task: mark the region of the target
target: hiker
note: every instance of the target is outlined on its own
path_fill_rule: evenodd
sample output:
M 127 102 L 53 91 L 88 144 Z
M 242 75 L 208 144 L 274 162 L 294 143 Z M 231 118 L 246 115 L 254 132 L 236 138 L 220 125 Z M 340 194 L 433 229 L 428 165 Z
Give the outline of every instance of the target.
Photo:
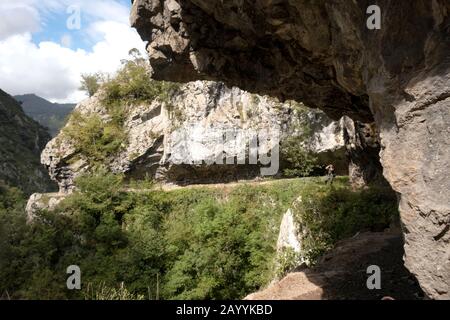
M 333 165 L 334 164 L 330 164 L 325 168 L 327 171 L 327 176 L 326 180 L 325 180 L 327 184 L 332 185 L 333 181 L 335 177 L 335 169 Z

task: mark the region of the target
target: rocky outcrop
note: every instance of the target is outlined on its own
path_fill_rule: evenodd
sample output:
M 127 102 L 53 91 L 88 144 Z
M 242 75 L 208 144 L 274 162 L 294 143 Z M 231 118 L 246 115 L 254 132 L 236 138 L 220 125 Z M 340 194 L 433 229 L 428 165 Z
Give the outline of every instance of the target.
M 17 187 L 24 191 L 24 193 L 29 194 L 38 191 L 43 192 L 52 190 L 55 187 L 49 178 L 45 168 L 40 163 L 39 156 L 46 143 L 50 140 L 50 136 L 46 130 L 36 122 L 24 114 L 23 110 L 17 101 L 5 92 L 0 89 L 0 180 L 11 186 Z
M 250 163 L 250 144 L 253 138 L 258 137 L 259 141 L 255 149 L 259 156 L 270 153 L 278 142 L 274 139 L 262 139 L 257 135 L 269 130 L 279 130 L 281 143 L 288 137 L 302 134 L 307 125 L 311 133 L 302 140 L 305 147 L 319 157 L 319 164 L 335 163 L 339 173 L 347 174 L 349 161 L 346 146 L 348 139 L 347 127 L 353 123 L 349 118 L 334 122 L 321 111 L 309 109 L 298 103 L 291 102 L 281 103 L 272 98 L 248 93 L 237 88 L 228 88 L 221 83 L 201 81 L 184 84 L 177 93 L 167 103 L 157 99 L 150 103 L 123 107 L 126 111 L 123 128 L 127 138 L 120 151 L 108 159 L 105 164 L 112 172 L 125 173 L 128 178 L 141 179 L 146 176 L 165 182 L 181 184 L 227 182 L 258 177 L 262 175 L 262 169 L 269 166 L 258 162 Z M 62 131 L 56 138 L 49 142 L 41 156 L 42 162 L 48 169 L 52 178 L 57 181 L 63 193 L 73 189 L 75 178 L 90 169 L 89 159 L 79 152 L 72 141 Z M 98 115 L 105 122 L 110 121 L 107 109 L 102 103 L 102 92 L 91 98 L 84 101 L 77 106 L 75 111 L 85 116 Z M 283 171 L 284 160 L 282 156 L 271 160 L 280 162 L 275 167 L 277 175 Z M 219 158 L 223 159 L 223 164 L 213 162 Z M 72 125 L 73 119 L 66 125 Z
M 28 200 L 25 210 L 27 214 L 27 220 L 32 221 L 35 217 L 36 213 L 43 210 L 47 210 L 50 211 L 55 209 L 59 203 L 60 203 L 65 199 L 66 195 L 61 193 L 48 193 L 44 194 L 38 193 L 33 193 Z
M 450 4 L 447 0 L 426 0 L 404 1 L 382 0 L 375 1 L 381 10 L 381 30 L 372 30 L 367 27 L 369 1 L 283 0 L 275 1 L 223 0 L 134 0 L 130 21 L 145 40 L 149 41 L 148 48 L 154 78 L 183 82 L 199 79 L 219 80 L 252 92 L 301 101 L 310 106 L 320 108 L 336 119 L 344 115 L 365 122 L 375 119 L 381 139 L 381 159 L 384 175 L 393 188 L 400 196 L 400 208 L 405 240 L 405 264 L 416 276 L 429 297 L 439 299 L 450 298 L 450 180 L 447 175 L 450 162 L 449 134 L 450 130 Z M 367 159 L 359 158 L 363 166 Z
M 382 167 L 379 160 L 380 144 L 378 129 L 374 123 L 364 123 L 357 121 L 353 121 L 347 117 L 343 118 L 344 135 L 345 139 L 346 153 L 350 162 L 348 169 L 353 188 L 361 188 L 374 183 L 381 185 L 387 184 L 387 183 L 382 174 Z
M 292 249 L 296 253 L 301 253 L 301 244 L 299 240 L 297 234 L 297 230 L 300 228 L 296 224 L 291 209 L 288 210 L 283 217 L 281 222 L 279 236 L 277 242 L 277 251 L 280 252 L 287 248 Z

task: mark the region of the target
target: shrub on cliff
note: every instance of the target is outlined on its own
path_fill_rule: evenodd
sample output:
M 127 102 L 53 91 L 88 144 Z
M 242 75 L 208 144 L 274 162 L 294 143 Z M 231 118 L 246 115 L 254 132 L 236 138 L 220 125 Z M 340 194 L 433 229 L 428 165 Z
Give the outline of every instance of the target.
M 92 74 L 82 74 L 81 79 L 81 84 L 79 90 L 86 91 L 86 92 L 90 98 L 91 97 L 95 95 L 99 89 L 101 85 L 104 80 L 104 75 L 100 73 L 96 73 Z
M 137 50 L 134 49 L 130 51 L 130 59 L 122 61 L 122 66 L 114 77 L 108 80 L 102 85 L 105 95 L 104 101 L 106 105 L 110 106 L 118 103 L 124 105 L 129 103 L 133 104 L 145 102 L 149 103 L 155 99 L 159 99 L 163 102 L 168 102 L 171 95 L 179 88 L 178 84 L 162 81 L 155 81 L 150 78 L 148 65 Z
M 147 62 L 136 49 L 132 49 L 128 60 L 122 61 L 122 66 L 114 77 L 109 78 L 104 75 L 96 74 L 83 76 L 82 87 L 88 91 L 90 96 L 98 90 L 103 91 L 99 95 L 109 117 L 102 118 L 97 114 L 83 114 L 76 111 L 72 113 L 69 124 L 62 131 L 66 138 L 76 148 L 78 153 L 94 167 L 100 165 L 105 164 L 110 156 L 116 155 L 127 142 L 127 133 L 124 126 L 126 114 L 133 105 L 140 103 L 150 103 L 157 98 L 162 102 L 168 103 L 172 94 L 176 91 L 179 85 L 173 83 L 152 80 L 149 75 Z M 77 156 L 72 160 L 78 160 Z
M 83 155 L 92 165 L 101 164 L 105 162 L 109 156 L 111 156 L 118 152 L 126 140 L 127 136 L 120 124 L 115 121 L 114 118 L 109 121 L 104 121 L 98 115 L 94 114 L 87 116 L 77 112 L 73 112 L 70 120 L 70 124 L 64 128 L 62 132 L 66 139 L 69 139 L 79 154 Z

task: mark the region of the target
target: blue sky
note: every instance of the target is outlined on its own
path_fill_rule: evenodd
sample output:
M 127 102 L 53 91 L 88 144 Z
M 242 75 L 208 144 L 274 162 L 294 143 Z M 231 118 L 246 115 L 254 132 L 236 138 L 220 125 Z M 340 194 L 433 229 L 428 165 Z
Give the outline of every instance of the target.
M 43 22 L 43 29 L 37 32 L 33 33 L 32 38 L 34 43 L 38 44 L 44 41 L 58 42 L 65 36 L 70 35 L 71 39 L 72 39 L 71 43 L 70 48 L 75 49 L 84 49 L 88 51 L 92 49 L 93 44 L 91 39 L 85 36 L 84 32 L 81 30 L 67 30 L 66 24 L 67 14 L 60 12 L 48 14 Z M 81 20 L 84 20 L 83 14 L 81 11 Z
M 80 5 L 80 15 L 81 29 L 68 30 L 67 25 L 67 20 L 71 15 L 70 13 L 77 13 L 71 9 L 69 14 L 67 11 L 70 7 L 65 8 L 66 11 L 60 10 L 47 12 L 43 17 L 42 22 L 42 30 L 39 31 L 33 34 L 33 41 L 37 44 L 43 41 L 59 42 L 65 36 L 70 36 L 71 40 L 70 48 L 75 49 L 82 49 L 90 51 L 95 43 L 94 39 L 86 35 L 86 33 L 83 29 L 83 24 L 90 24 L 94 22 L 102 20 L 102 18 L 97 16 L 93 16 L 83 10 L 82 4 L 76 3 L 79 1 L 71 1 L 72 6 Z M 107 0 L 113 3 L 115 3 L 129 10 L 131 9 L 131 1 L 127 0 Z M 104 19 L 106 20 L 111 17 L 106 16 Z
M 13 95 L 29 93 L 34 93 L 55 102 L 80 102 L 86 95 L 78 90 L 81 73 L 105 72 L 112 73 L 120 66 L 120 60 L 125 59 L 130 48 L 137 48 L 145 53 L 145 46 L 136 31 L 129 26 L 129 16 L 131 1 L 127 0 L 23 0 L 7 1 L 1 0 L 0 5 L 0 58 L 0 88 Z

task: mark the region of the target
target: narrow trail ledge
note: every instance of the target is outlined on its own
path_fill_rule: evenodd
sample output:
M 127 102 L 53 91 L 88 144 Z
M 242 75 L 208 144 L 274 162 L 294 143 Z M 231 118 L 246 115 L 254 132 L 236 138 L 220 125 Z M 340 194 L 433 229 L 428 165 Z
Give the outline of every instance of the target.
M 370 30 L 366 27 L 367 7 L 374 1 L 280 0 L 134 0 L 130 21 L 144 39 L 149 41 L 148 50 L 154 78 L 183 82 L 200 79 L 220 80 L 252 92 L 301 101 L 310 106 L 320 108 L 335 118 L 346 114 L 354 119 L 368 122 L 374 119 L 378 126 L 382 143 L 381 158 L 385 177 L 400 196 L 400 208 L 405 240 L 405 265 L 417 278 L 422 288 L 431 299 L 450 299 L 450 232 L 444 232 L 450 222 L 450 180 L 448 174 L 450 163 L 450 6 L 449 0 L 376 1 L 382 12 L 381 30 Z

